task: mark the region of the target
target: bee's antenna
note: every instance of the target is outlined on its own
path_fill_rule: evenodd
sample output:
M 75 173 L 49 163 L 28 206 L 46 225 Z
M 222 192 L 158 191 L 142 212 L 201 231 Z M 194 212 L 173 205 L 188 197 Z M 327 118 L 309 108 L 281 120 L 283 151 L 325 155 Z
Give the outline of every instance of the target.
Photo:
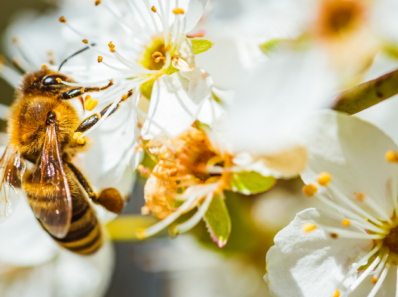
M 58 69 L 58 71 L 60 71 L 64 64 L 71 58 L 89 49 L 91 47 L 89 46 L 86 47 L 78 51 L 71 55 L 63 61 L 60 65 Z M 92 42 L 91 46 L 95 46 L 97 44 L 93 43 Z

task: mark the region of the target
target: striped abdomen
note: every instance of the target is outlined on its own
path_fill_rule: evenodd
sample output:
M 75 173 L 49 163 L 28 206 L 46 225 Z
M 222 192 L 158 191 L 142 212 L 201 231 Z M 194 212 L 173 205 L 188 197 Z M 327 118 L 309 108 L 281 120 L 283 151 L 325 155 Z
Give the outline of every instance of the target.
M 88 201 L 81 188 L 77 183 L 77 181 L 67 173 L 72 200 L 72 215 L 71 224 L 67 235 L 63 238 L 58 238 L 50 234 L 55 241 L 63 247 L 77 254 L 88 255 L 97 251 L 103 245 L 103 236 L 100 224 L 94 210 Z M 30 183 L 29 190 L 25 190 L 27 194 L 28 200 L 46 199 L 44 197 L 38 197 L 40 191 L 31 191 L 36 186 L 31 184 Z M 67 167 L 65 165 L 65 171 L 69 171 Z M 43 225 L 41 226 L 47 231 Z

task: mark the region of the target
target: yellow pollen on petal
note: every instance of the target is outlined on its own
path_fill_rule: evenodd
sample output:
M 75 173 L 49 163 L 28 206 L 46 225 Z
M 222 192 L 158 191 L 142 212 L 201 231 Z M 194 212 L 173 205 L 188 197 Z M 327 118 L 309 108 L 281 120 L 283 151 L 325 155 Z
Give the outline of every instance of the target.
M 82 41 L 83 43 L 88 44 L 88 40 L 87 39 L 83 39 Z
M 311 184 L 307 185 L 305 185 L 302 190 L 304 194 L 308 197 L 312 197 L 317 191 L 317 187 L 315 185 Z
M 357 200 L 362 202 L 365 198 L 365 194 L 363 193 L 358 193 L 357 192 L 356 197 Z
M 337 289 L 334 294 L 333 297 L 340 297 L 340 290 Z
M 177 15 L 180 14 L 184 14 L 185 13 L 183 9 L 181 8 L 175 8 L 173 11 L 173 13 Z
M 391 151 L 387 151 L 385 155 L 386 160 L 391 163 L 398 163 L 398 152 L 390 150 Z
M 303 232 L 305 233 L 309 233 L 316 229 L 317 228 L 316 224 L 306 223 L 305 222 L 302 228 Z
M 91 111 L 97 106 L 98 102 L 98 100 L 93 99 L 89 98 L 87 99 L 88 95 L 86 98 L 85 105 L 85 109 L 89 111 Z
M 98 63 L 101 63 L 103 61 L 103 57 L 102 56 L 98 56 L 98 60 L 97 58 Z
M 156 7 L 154 6 L 152 6 L 151 9 L 155 14 L 157 11 Z
M 80 139 L 79 137 L 76 141 L 77 143 L 82 145 L 83 144 L 85 143 L 85 140 L 82 136 Z
M 378 282 L 378 278 L 377 278 L 373 276 L 371 277 L 371 281 L 374 285 L 375 284 Z
M 66 23 L 67 21 L 65 17 L 63 16 L 62 15 L 59 19 L 60 22 L 62 23 Z
M 343 219 L 341 222 L 343 226 L 347 227 L 350 226 L 351 222 L 350 224 L 350 220 L 346 219 Z
M 332 178 L 330 174 L 326 172 L 321 172 L 323 173 L 320 173 L 317 182 L 318 180 L 318 182 L 321 186 L 325 187 L 327 186 L 330 181 L 331 183 Z
M 81 132 L 75 132 L 73 136 L 74 141 L 75 140 L 79 138 L 82 134 Z

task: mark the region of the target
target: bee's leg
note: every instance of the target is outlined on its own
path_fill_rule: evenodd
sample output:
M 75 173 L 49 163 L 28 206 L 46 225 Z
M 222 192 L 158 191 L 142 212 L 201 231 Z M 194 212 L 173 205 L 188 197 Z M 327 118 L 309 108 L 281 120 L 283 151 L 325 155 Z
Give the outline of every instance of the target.
M 113 85 L 113 80 L 110 80 L 109 84 L 107 86 L 103 87 L 78 87 L 74 89 L 70 90 L 60 94 L 58 98 L 58 99 L 63 100 L 67 100 L 75 98 L 84 94 L 84 93 L 91 92 L 97 92 L 102 91 L 107 89 L 111 86 Z
M 90 199 L 95 203 L 101 205 L 109 211 L 117 214 L 121 213 L 124 207 L 124 201 L 118 190 L 114 188 L 107 188 L 101 191 L 98 195 L 94 192 L 89 183 L 85 177 L 78 168 L 74 166 L 72 162 L 67 162 L 68 167 L 70 168 L 76 177 L 87 193 Z
M 114 103 L 111 103 L 102 110 L 99 114 L 97 113 L 90 116 L 84 120 L 82 122 L 78 127 L 74 133 L 78 132 L 82 133 L 88 130 L 98 122 L 107 112 L 112 105 Z M 122 102 L 126 100 L 130 97 L 132 96 L 133 92 L 131 89 L 127 94 L 128 95 L 123 95 L 121 102 Z M 119 102 L 111 111 L 108 116 L 108 117 L 114 113 L 118 108 L 119 106 Z

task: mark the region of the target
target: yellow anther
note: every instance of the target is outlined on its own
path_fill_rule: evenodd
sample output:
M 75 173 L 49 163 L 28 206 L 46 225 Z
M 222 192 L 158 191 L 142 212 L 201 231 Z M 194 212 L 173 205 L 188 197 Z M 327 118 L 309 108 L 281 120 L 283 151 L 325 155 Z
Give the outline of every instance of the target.
M 121 99 L 123 101 L 124 101 L 129 97 L 125 94 L 124 94 Z
M 374 285 L 375 284 L 378 282 L 378 278 L 377 278 L 373 276 L 371 277 L 371 281 Z
M 365 194 L 363 193 L 357 193 L 356 195 L 356 199 L 359 201 L 363 201 L 365 198 Z
M 141 239 L 145 239 L 146 238 L 145 229 L 139 229 L 136 233 L 137 238 L 143 240 Z
M 82 41 L 83 43 L 88 44 L 88 40 L 87 39 L 83 39 Z
M 77 143 L 82 145 L 83 143 L 84 145 L 85 141 L 84 137 L 80 137 L 82 138 L 78 138 L 76 141 Z
M 387 151 L 385 155 L 386 160 L 391 163 L 398 163 L 398 152 L 390 150 L 391 151 Z
M 333 297 L 340 297 L 340 290 L 337 289 L 334 294 Z
M 343 226 L 347 227 L 350 226 L 351 223 L 350 220 L 346 219 L 343 219 L 341 222 Z
M 173 11 L 173 13 L 177 15 L 180 14 L 184 14 L 185 13 L 183 9 L 181 8 L 175 8 Z
M 95 3 L 95 4 L 97 7 L 100 3 L 101 5 L 101 0 L 96 0 Z
M 62 81 L 63 80 L 57 77 L 56 80 L 58 83 L 61 83 Z
M 155 52 L 152 54 L 152 58 L 156 61 L 154 62 L 157 63 L 161 61 L 159 60 L 166 60 L 166 59 L 161 52 Z
M 155 14 L 157 11 L 156 7 L 154 6 L 152 6 L 151 9 Z
M 48 66 L 44 64 L 42 64 L 41 68 L 44 69 L 48 69 Z
M 306 223 L 305 222 L 302 229 L 304 233 L 309 233 L 316 229 L 317 225 L 316 227 L 316 224 Z
M 338 238 L 338 234 L 336 233 L 332 233 L 330 234 L 331 238 L 336 239 Z
M 62 23 L 66 23 L 67 21 L 65 17 L 63 16 L 62 15 L 59 19 L 60 22 Z
M 318 180 L 317 180 L 320 185 L 324 187 L 326 187 L 327 186 L 329 182 L 331 182 L 332 179 L 330 174 L 326 172 L 323 172 L 319 174 Z
M 308 197 L 312 197 L 317 191 L 317 187 L 315 185 L 311 184 L 307 185 L 305 185 L 302 190 L 304 194 Z
M 81 138 L 82 133 L 80 132 L 75 132 L 73 136 L 74 141 L 75 140 L 79 138 L 80 136 Z
M 98 56 L 98 60 L 97 58 L 98 63 L 101 63 L 103 61 L 103 57 L 102 56 Z
M 88 98 L 87 99 L 88 95 L 85 99 L 85 109 L 89 111 L 91 111 L 97 106 L 98 102 L 99 101 L 94 99 Z

